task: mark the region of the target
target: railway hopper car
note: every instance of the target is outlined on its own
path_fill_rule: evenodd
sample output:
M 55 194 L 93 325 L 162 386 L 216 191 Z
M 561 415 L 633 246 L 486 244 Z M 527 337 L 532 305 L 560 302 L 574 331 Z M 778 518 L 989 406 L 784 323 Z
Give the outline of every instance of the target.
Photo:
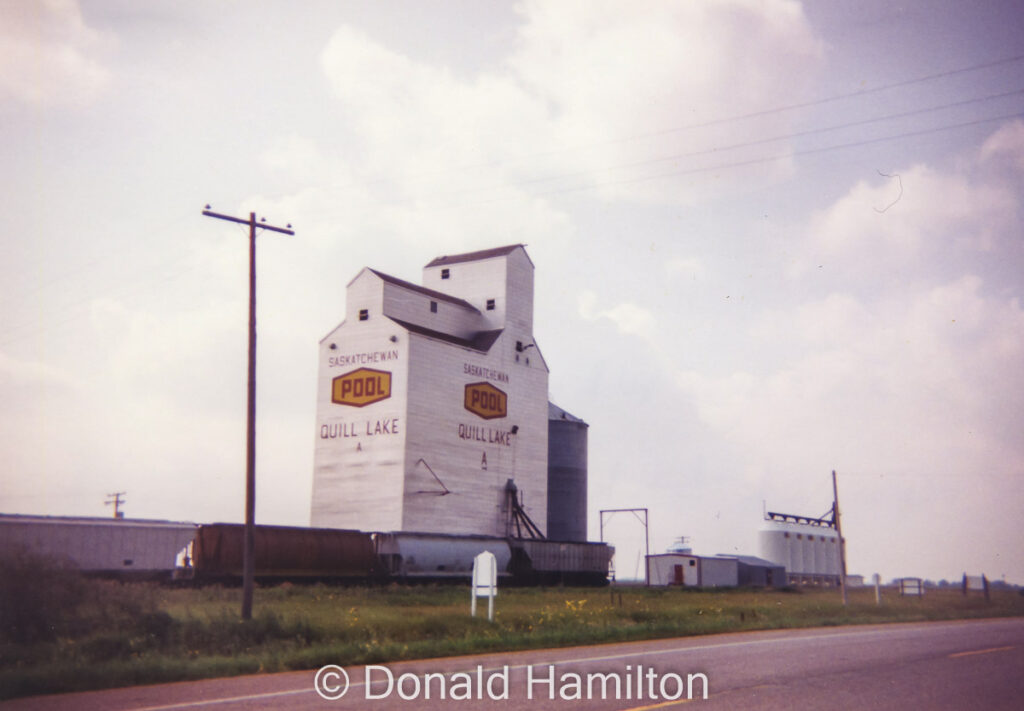
M 261 580 L 373 580 L 382 573 L 370 534 L 352 530 L 259 525 L 254 528 L 254 555 L 255 576 Z M 198 581 L 237 580 L 243 575 L 243 525 L 217 523 L 200 526 L 192 545 L 193 577 Z
M 525 539 L 427 533 L 391 532 L 374 534 L 377 553 L 389 577 L 398 581 L 470 579 L 475 557 L 484 550 L 495 554 L 499 578 L 506 585 L 552 585 L 556 584 L 593 586 L 607 584 L 609 564 L 613 549 L 606 544 L 550 541 L 542 539 Z
M 602 586 L 608 583 L 609 564 L 615 549 L 603 543 L 553 541 L 536 539 L 514 539 L 511 543 L 513 550 L 513 571 L 516 582 L 525 585 L 547 585 Z
M 259 525 L 254 527 L 254 575 L 260 582 L 291 581 L 326 581 L 360 583 L 436 581 L 469 581 L 477 554 L 486 551 L 494 553 L 502 585 L 605 585 L 612 549 L 604 543 L 567 542 L 474 535 L 402 532 L 370 533 L 356 530 Z M 0 515 L 0 552 L 20 550 L 67 559 L 82 572 L 113 577 L 191 580 L 200 583 L 239 583 L 243 574 L 244 525 L 223 523 L 199 524 L 177 522 Z
M 126 579 L 170 579 L 178 559 L 193 538 L 198 527 L 195 523 L 159 520 L 0 514 L 0 555 L 14 555 L 21 551 L 64 563 L 85 574 Z
M 482 552 L 489 551 L 495 555 L 499 579 L 507 579 L 511 574 L 510 565 L 512 554 L 509 542 L 503 538 L 469 535 L 403 532 L 374 533 L 377 554 L 389 576 L 397 580 L 467 579 L 471 577 L 475 557 Z
M 577 585 L 594 586 L 607 584 L 609 563 L 614 549 L 603 543 L 570 542 L 471 535 L 397 531 L 370 533 L 352 530 L 259 525 L 255 527 L 255 578 L 263 582 L 328 580 L 343 582 L 453 582 L 470 580 L 475 557 L 485 550 L 495 554 L 499 577 L 503 585 Z M 242 577 L 242 552 L 244 525 L 216 523 L 199 526 L 192 548 L 193 564 L 192 577 L 199 582 L 235 582 Z

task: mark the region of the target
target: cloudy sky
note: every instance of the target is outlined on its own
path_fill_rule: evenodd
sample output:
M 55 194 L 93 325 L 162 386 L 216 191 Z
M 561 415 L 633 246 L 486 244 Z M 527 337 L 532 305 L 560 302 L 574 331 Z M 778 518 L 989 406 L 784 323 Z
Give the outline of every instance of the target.
M 296 227 L 294 238 L 268 232 L 259 238 L 258 521 L 302 525 L 309 521 L 318 340 L 343 318 L 345 284 L 365 265 L 418 283 L 422 266 L 438 255 L 523 242 L 536 266 L 536 337 L 551 368 L 550 398 L 590 423 L 590 528 L 596 540 L 599 508 L 649 507 L 652 552 L 685 534 L 699 553 L 757 552 L 757 530 L 767 509 L 818 517 L 831 507 L 831 470 L 837 470 L 851 573 L 953 579 L 965 571 L 1024 584 L 1024 313 L 1021 303 L 1024 268 L 1024 12 L 1018 2 L 716 0 L 704 2 L 255 1 L 0 0 L 0 240 L 0 512 L 110 516 L 107 493 L 125 491 L 128 516 L 236 522 L 243 518 L 247 283 L 247 228 L 201 217 L 202 206 Z M 619 515 L 607 524 L 623 577 L 633 573 L 643 537 L 636 521 Z

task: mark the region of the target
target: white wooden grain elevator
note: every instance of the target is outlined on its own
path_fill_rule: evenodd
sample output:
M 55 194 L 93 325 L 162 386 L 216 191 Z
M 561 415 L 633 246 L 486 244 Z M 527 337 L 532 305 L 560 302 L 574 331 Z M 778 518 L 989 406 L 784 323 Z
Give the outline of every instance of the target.
M 424 267 L 421 286 L 364 267 L 347 286 L 345 320 L 320 341 L 315 454 L 311 522 L 314 527 L 352 528 L 368 531 L 419 531 L 506 536 L 510 525 L 510 480 L 527 515 L 542 529 L 548 525 L 548 368 L 533 335 L 533 264 L 521 244 L 434 259 Z

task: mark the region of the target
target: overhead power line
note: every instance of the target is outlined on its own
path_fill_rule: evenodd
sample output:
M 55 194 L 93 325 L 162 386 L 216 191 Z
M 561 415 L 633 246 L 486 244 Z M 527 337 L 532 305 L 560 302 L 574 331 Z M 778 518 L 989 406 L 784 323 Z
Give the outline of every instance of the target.
M 1024 111 L 997 116 L 896 134 L 815 148 L 792 151 L 775 155 L 698 167 L 676 169 L 649 175 L 590 183 L 530 194 L 533 198 L 592 190 L 607 187 L 637 183 L 684 175 L 699 174 L 774 162 L 800 156 L 817 154 L 875 144 L 906 138 L 926 135 L 1018 118 L 1024 118 Z M 506 202 L 511 198 L 498 198 L 467 204 L 440 206 L 433 208 L 441 210 L 488 205 Z M 503 187 L 517 187 L 514 183 Z
M 799 150 L 773 156 L 697 168 L 670 171 L 653 175 L 564 189 L 541 194 L 534 197 L 586 190 L 601 187 L 653 180 L 681 175 L 701 173 L 772 162 L 798 156 L 810 155 L 880 143 L 905 138 L 925 135 L 1001 121 L 1024 117 L 1024 111 L 990 118 L 980 119 L 954 124 L 907 132 L 881 137 L 810 149 Z
M 852 98 L 866 96 L 904 87 L 1008 64 L 1024 60 L 1024 54 L 1011 57 L 946 71 L 883 85 L 835 95 L 818 99 L 795 103 L 707 121 L 644 135 L 643 138 L 723 124 L 794 110 L 813 107 Z
M 64 290 L 68 295 L 63 302 L 52 309 L 56 313 L 60 313 L 61 317 L 45 319 L 33 318 L 12 324 L 0 339 L 0 347 L 6 347 L 24 340 L 82 320 L 97 299 L 105 298 L 134 303 L 142 295 L 152 293 L 166 293 L 166 285 L 195 270 L 186 263 L 194 258 L 185 252 L 169 257 L 151 260 L 149 264 L 132 267 L 129 271 L 133 276 L 122 281 L 104 283 L 101 287 L 90 289 L 89 284 L 77 285 L 73 289 L 66 286 Z M 74 275 L 84 277 L 96 272 L 96 266 L 87 264 Z
M 514 161 L 500 160 L 450 166 L 422 172 L 412 178 L 426 178 L 484 168 L 492 168 L 524 163 L 539 158 L 659 137 L 802 109 L 878 94 L 883 92 L 1016 63 L 1024 60 L 1023 54 L 901 80 L 886 84 L 804 101 L 770 107 L 749 112 L 714 118 L 698 122 L 645 133 L 634 134 L 558 148 L 517 157 Z M 369 180 L 351 180 L 331 184 L 333 188 L 364 186 L 387 183 L 391 177 Z
M 662 136 L 694 129 L 724 124 L 856 98 L 1013 64 L 1024 60 L 1024 54 L 984 62 L 812 100 L 782 105 L 643 134 L 636 134 L 518 157 L 513 164 L 521 164 L 540 157 Z M 748 160 L 722 162 L 711 166 L 682 167 L 649 175 L 627 177 L 558 188 L 532 193 L 534 198 L 660 179 L 673 176 L 723 170 L 786 159 L 791 157 L 826 152 L 971 126 L 1017 117 L 1019 113 L 867 139 Z M 1024 90 L 1015 90 L 872 118 L 771 136 L 695 151 L 666 155 L 604 167 L 603 171 L 633 169 L 708 155 L 882 122 L 1021 94 Z M 10 325 L 0 343 L 3 347 L 78 320 L 88 308 L 89 302 L 78 297 L 61 307 L 59 318 L 42 320 L 36 318 Z M 184 264 L 187 257 L 181 254 L 130 270 L 137 275 L 131 282 L 131 293 L 152 291 L 190 271 Z M 592 174 L 594 170 L 561 173 L 486 187 L 416 196 L 417 200 L 474 195 L 503 189 L 520 189 L 565 181 Z M 76 265 L 74 269 L 36 284 L 22 294 L 22 300 L 55 284 L 77 278 L 107 263 L 106 254 L 99 254 L 84 264 Z M 470 171 L 474 168 L 514 165 L 504 161 L 441 168 L 424 173 L 421 177 Z M 470 207 L 507 201 L 512 198 L 497 197 L 469 203 L 421 206 L 425 210 Z M 153 280 L 152 273 L 157 264 L 165 270 L 169 263 L 178 268 L 175 273 Z M 164 231 L 176 230 L 185 218 L 181 217 L 162 227 Z M 109 295 L 112 290 L 105 288 L 91 291 L 93 296 Z M 380 181 L 347 181 L 351 185 L 371 185 Z M 64 290 L 81 294 L 84 289 Z
M 611 165 L 601 169 L 609 171 L 640 167 L 725 152 L 820 134 L 827 133 L 940 111 L 946 109 L 970 105 L 1015 96 L 1024 95 L 1024 88 L 985 96 L 957 101 L 870 118 L 782 134 L 704 149 Z M 591 169 L 551 175 L 517 182 L 421 196 L 419 198 L 445 197 L 488 192 L 488 191 L 548 183 L 590 174 L 595 171 Z

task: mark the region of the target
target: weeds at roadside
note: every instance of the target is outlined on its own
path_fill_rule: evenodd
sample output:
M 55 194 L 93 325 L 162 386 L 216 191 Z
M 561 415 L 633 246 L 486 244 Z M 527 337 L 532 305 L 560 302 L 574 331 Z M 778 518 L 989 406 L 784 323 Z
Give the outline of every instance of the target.
M 284 585 L 257 588 L 254 619 L 240 621 L 238 588 L 175 588 L 87 579 L 55 561 L 0 559 L 0 699 L 36 694 L 253 673 L 317 668 L 325 664 L 358 665 L 420 658 L 680 636 L 742 630 L 1001 616 L 1024 616 L 1024 597 L 1010 592 L 994 595 L 991 602 L 950 591 L 931 592 L 923 599 L 899 598 L 889 591 L 882 606 L 875 606 L 873 590 L 853 590 L 849 607 L 843 608 L 836 591 L 748 590 L 714 591 L 622 587 L 611 589 L 501 589 L 494 622 L 470 617 L 467 586 L 351 587 Z

